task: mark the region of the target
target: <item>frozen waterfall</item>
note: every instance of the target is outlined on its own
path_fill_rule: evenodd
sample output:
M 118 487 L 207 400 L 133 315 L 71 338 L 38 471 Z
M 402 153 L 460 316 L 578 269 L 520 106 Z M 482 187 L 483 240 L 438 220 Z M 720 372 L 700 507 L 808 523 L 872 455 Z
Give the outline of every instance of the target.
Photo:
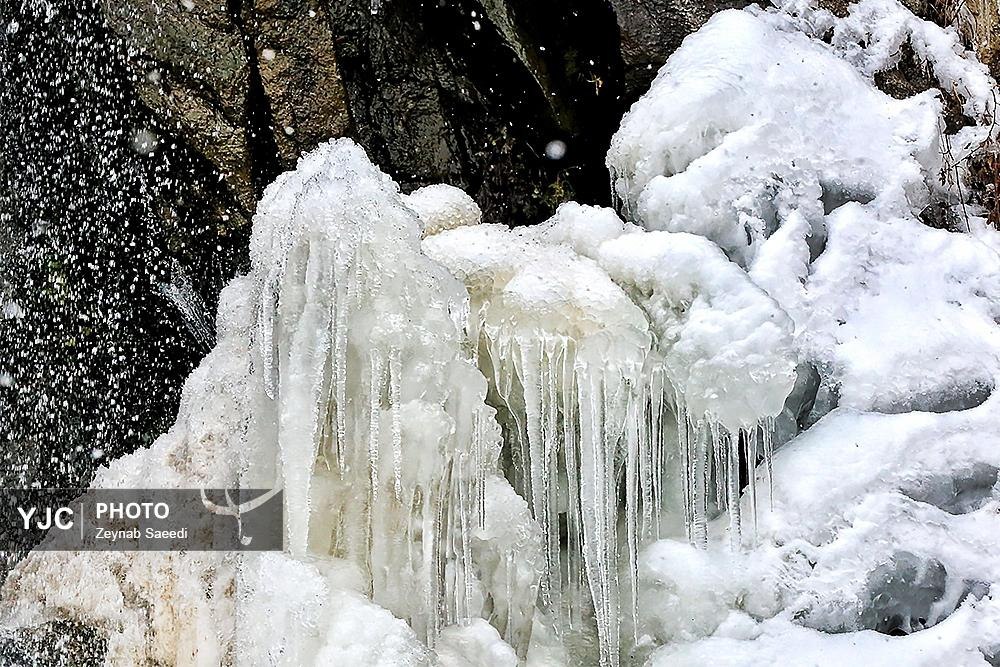
M 55 618 L 75 618 L 107 633 L 112 664 L 446 665 L 695 664 L 710 659 L 750 665 L 778 659 L 780 638 L 812 656 L 843 649 L 835 633 L 885 629 L 885 619 L 903 613 L 908 629 L 940 624 L 952 649 L 976 655 L 1000 643 L 1000 605 L 980 589 L 1000 581 L 1000 568 L 976 557 L 996 549 L 1000 423 L 991 393 L 1000 374 L 1000 235 L 972 213 L 961 232 L 927 228 L 918 216 L 932 201 L 958 210 L 965 202 L 938 178 L 990 135 L 995 84 L 949 32 L 916 19 L 894 0 L 862 0 L 843 18 L 803 3 L 719 13 L 672 55 L 647 93 L 624 117 L 607 156 L 616 209 L 564 203 L 550 219 L 519 230 L 482 222 L 479 207 L 461 189 L 437 184 L 406 195 L 348 138 L 322 144 L 267 188 L 254 219 L 249 274 L 235 279 L 221 294 L 215 347 L 187 381 L 176 424 L 152 445 L 103 467 L 94 487 L 281 487 L 286 505 L 285 552 L 268 554 L 34 553 L 17 565 L 3 590 L 5 625 L 25 627 Z M 946 140 L 958 155 L 945 155 L 940 94 L 933 90 L 897 101 L 871 83 L 903 42 L 913 47 L 940 83 L 959 94 L 968 125 Z M 911 570 L 941 581 L 923 616 L 864 606 Z M 938 649 L 918 633 L 902 638 L 859 635 L 885 661 Z M 953 504 L 945 491 L 962 482 L 963 503 Z

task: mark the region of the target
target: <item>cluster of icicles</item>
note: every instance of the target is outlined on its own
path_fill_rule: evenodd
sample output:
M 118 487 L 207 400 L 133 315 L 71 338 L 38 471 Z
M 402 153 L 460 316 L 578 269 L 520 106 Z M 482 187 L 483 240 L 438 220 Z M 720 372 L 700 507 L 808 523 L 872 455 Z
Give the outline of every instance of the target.
M 279 479 L 286 493 L 288 546 L 291 556 L 330 555 L 356 562 L 370 578 L 371 599 L 408 621 L 431 647 L 441 628 L 483 614 L 524 657 L 531 616 L 518 611 L 518 599 L 527 599 L 561 627 L 580 627 L 596 621 L 602 665 L 618 664 L 622 599 L 618 577 L 624 567 L 629 608 L 635 618 L 637 555 L 641 543 L 660 534 L 664 506 L 680 512 L 690 541 L 707 545 L 709 516 L 728 508 L 733 544 L 740 541 L 740 461 L 770 460 L 768 419 L 734 431 L 704 415 L 690 415 L 672 369 L 640 310 L 588 259 L 560 246 L 545 244 L 493 225 L 478 225 L 478 211 L 458 189 L 411 196 L 405 207 L 394 184 L 371 164 L 357 146 L 343 139 L 323 146 L 268 190 L 255 223 L 252 251 L 255 267 L 271 267 L 261 283 L 254 348 L 264 387 L 253 417 L 256 433 L 279 444 Z M 513 545 L 499 545 L 501 564 L 486 574 L 473 545 L 488 540 L 488 481 L 504 471 L 541 529 L 542 568 L 525 586 Z M 587 230 L 588 207 L 576 207 L 570 224 Z M 476 257 L 476 235 L 487 235 L 488 257 Z M 520 274 L 548 266 L 561 277 Z M 468 291 L 444 269 L 466 279 Z M 528 280 L 518 295 L 507 289 Z M 488 288 L 475 282 L 485 271 Z M 751 474 L 750 508 L 756 495 Z
M 457 319 L 463 296 L 433 273 L 443 271 L 414 252 L 413 215 L 387 195 L 388 179 L 369 163 L 358 146 L 342 140 L 323 147 L 269 188 L 256 221 L 251 249 L 255 266 L 270 268 L 262 282 L 254 336 L 255 366 L 262 369 L 262 394 L 253 415 L 252 434 L 278 444 L 278 480 L 285 494 L 287 547 L 293 557 L 332 556 L 357 563 L 369 576 L 372 599 L 405 619 L 431 644 L 442 628 L 472 615 L 471 545 L 472 533 L 483 525 L 486 478 L 498 456 L 498 428 L 481 396 L 486 382 L 462 354 Z
M 562 337 L 523 339 L 485 334 L 480 367 L 493 372 L 493 385 L 511 419 L 504 439 L 511 447 L 514 488 L 529 501 L 534 518 L 542 527 L 545 569 L 540 582 L 541 607 L 553 610 L 571 627 L 582 622 L 583 595 L 590 595 L 597 627 L 602 665 L 618 664 L 621 611 L 631 612 L 633 633 L 637 625 L 637 556 L 642 542 L 660 537 L 661 513 L 666 496 L 664 475 L 670 457 L 678 461 L 671 469 L 679 483 L 682 518 L 688 540 L 704 548 L 708 545 L 707 521 L 714 511 L 728 511 L 731 545 L 737 549 L 741 541 L 740 462 L 763 460 L 768 480 L 770 471 L 772 420 L 765 417 L 759 425 L 732 433 L 717 422 L 692 421 L 662 365 L 652 358 L 625 376 L 617 368 L 607 369 L 605 360 L 581 358 L 574 340 Z M 756 505 L 755 475 L 750 474 L 748 493 L 751 514 Z M 619 584 L 623 548 L 627 599 L 623 602 Z M 619 535 L 619 516 L 624 520 L 624 536 Z M 567 544 L 560 544 L 560 534 L 566 534 Z

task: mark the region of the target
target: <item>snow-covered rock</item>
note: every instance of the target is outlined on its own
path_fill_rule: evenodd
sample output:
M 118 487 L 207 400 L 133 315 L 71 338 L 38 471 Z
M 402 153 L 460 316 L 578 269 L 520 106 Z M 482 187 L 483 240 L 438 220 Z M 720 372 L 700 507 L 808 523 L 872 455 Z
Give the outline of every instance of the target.
M 775 453 L 771 469 L 761 464 L 744 491 L 742 514 L 757 528 L 742 535 L 743 550 L 727 555 L 710 549 L 698 557 L 667 557 L 680 549 L 674 542 L 655 542 L 640 553 L 640 648 L 666 644 L 652 653 L 648 664 L 774 664 L 790 657 L 811 664 L 936 664 L 979 664 L 996 656 L 1000 630 L 991 591 L 1000 574 L 987 554 L 996 551 L 1000 421 L 993 392 L 999 377 L 1000 296 L 998 234 L 966 207 L 952 209 L 965 231 L 927 228 L 918 216 L 930 202 L 959 203 L 961 194 L 942 185 L 943 160 L 960 160 L 988 131 L 995 85 L 951 33 L 913 17 L 894 0 L 863 0 L 839 18 L 806 2 L 788 3 L 779 11 L 722 12 L 686 42 L 661 71 L 648 94 L 627 114 L 607 156 L 624 213 L 646 228 L 695 233 L 717 243 L 790 321 L 792 358 L 804 369 L 781 414 L 784 441 L 805 429 Z M 905 43 L 964 104 L 971 126 L 945 141 L 937 90 L 897 101 L 876 90 L 871 77 L 895 64 Z M 732 522 L 720 516 L 707 527 L 710 545 L 732 531 Z M 635 247 L 620 259 L 632 271 L 647 244 L 622 236 Z M 767 375 L 751 371 L 753 398 L 766 391 Z M 655 273 L 676 290 L 677 276 L 663 268 Z M 769 500 L 753 503 L 754 489 L 769 488 Z M 958 157 L 941 153 L 947 145 L 961 146 Z M 733 382 L 741 373 L 731 368 L 721 374 Z M 732 336 L 739 323 L 719 328 Z M 682 620 L 673 609 L 691 607 Z M 727 410 L 739 402 L 721 400 Z

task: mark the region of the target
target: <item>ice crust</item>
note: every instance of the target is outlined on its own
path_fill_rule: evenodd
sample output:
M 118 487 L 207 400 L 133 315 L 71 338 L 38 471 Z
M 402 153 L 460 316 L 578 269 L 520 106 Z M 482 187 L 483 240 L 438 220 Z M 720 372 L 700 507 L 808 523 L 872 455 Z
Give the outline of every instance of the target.
M 989 134 L 995 84 L 951 32 L 916 18 L 894 0 L 860 0 L 841 18 L 805 2 L 719 13 L 681 45 L 624 118 L 607 156 L 617 208 L 564 203 L 549 220 L 521 230 L 485 223 L 475 202 L 456 187 L 435 184 L 406 195 L 349 139 L 323 144 L 267 189 L 254 220 L 249 271 L 220 294 L 216 345 L 188 379 L 175 426 L 149 446 L 100 470 L 96 487 L 283 487 L 286 506 L 286 551 L 269 555 L 34 553 L 18 564 L 3 587 L 2 626 L 25 627 L 68 617 L 108 635 L 108 664 L 459 665 L 779 664 L 979 664 L 1000 654 L 1000 606 L 993 600 L 1000 577 L 1000 443 L 1000 237 L 942 176 Z M 937 90 L 898 101 L 876 90 L 872 77 L 896 64 L 905 44 L 959 100 L 971 125 L 946 138 Z M 918 218 L 929 204 L 950 210 L 960 230 L 931 229 Z

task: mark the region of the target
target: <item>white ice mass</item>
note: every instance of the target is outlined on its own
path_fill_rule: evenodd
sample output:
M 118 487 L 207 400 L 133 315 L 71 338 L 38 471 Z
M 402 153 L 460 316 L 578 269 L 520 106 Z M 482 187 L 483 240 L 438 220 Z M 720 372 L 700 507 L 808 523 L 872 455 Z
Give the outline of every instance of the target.
M 100 470 L 94 487 L 281 487 L 285 494 L 286 550 L 269 554 L 34 553 L 19 563 L 3 587 L 2 625 L 9 628 L 73 618 L 107 635 L 112 665 L 545 665 L 982 664 L 1000 659 L 1000 416 L 994 390 L 1000 375 L 1000 237 L 942 176 L 990 135 L 995 84 L 953 33 L 916 18 L 894 0 L 861 0 L 842 18 L 803 2 L 719 13 L 672 54 L 648 91 L 625 116 L 606 156 L 618 210 L 564 203 L 552 218 L 528 229 L 482 223 L 477 204 L 458 188 L 439 184 L 405 195 L 348 139 L 323 144 L 267 189 L 254 220 L 250 271 L 222 291 L 217 321 L 218 344 L 187 381 L 177 423 L 153 444 Z M 904 43 L 960 101 L 968 126 L 945 138 L 941 93 L 933 89 L 899 101 L 877 90 L 872 76 L 897 64 Z M 951 211 L 962 230 L 931 229 L 919 217 L 930 204 Z

